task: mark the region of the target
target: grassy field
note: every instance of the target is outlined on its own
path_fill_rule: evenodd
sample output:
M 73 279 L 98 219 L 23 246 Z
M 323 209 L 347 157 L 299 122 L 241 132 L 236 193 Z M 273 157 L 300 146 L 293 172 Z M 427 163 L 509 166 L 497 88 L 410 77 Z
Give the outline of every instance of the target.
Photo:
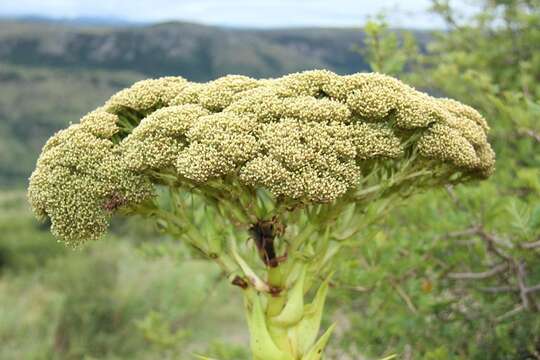
M 186 258 L 181 248 L 166 239 L 153 236 L 153 240 L 143 246 L 135 240 L 128 240 L 118 225 L 118 233 L 78 250 L 70 250 L 55 242 L 46 227 L 35 222 L 29 212 L 22 192 L 2 192 L 0 196 L 0 296 L 0 359 L 124 359 L 189 358 L 190 354 L 198 352 L 217 355 L 222 359 L 242 359 L 247 340 L 243 322 L 241 299 L 232 287 L 221 281 L 219 272 L 208 263 Z M 164 249 L 174 247 L 176 251 L 165 256 Z

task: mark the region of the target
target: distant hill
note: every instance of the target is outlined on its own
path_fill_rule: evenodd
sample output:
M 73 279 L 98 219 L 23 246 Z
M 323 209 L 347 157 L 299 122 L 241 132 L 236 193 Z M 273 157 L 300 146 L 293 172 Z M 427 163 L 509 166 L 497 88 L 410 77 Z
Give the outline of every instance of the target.
M 94 26 L 101 27 L 105 26 L 110 27 L 115 27 L 143 25 L 149 25 L 145 22 L 134 22 L 115 17 L 97 17 L 91 16 L 69 17 L 52 17 L 40 15 L 36 15 L 28 14 L 29 15 L 11 16 L 4 16 L 0 15 L 0 21 L 9 21 L 23 23 L 36 23 L 51 24 L 71 26 L 82 27 L 92 27 Z
M 114 70 L 130 70 L 140 72 L 149 76 L 180 75 L 196 81 L 205 81 L 229 73 L 239 73 L 257 77 L 269 77 L 306 69 L 327 68 L 340 73 L 356 72 L 366 69 L 366 65 L 358 54 L 350 50 L 353 44 L 359 44 L 363 33 L 358 29 L 308 29 L 252 30 L 221 28 L 188 23 L 175 22 L 144 26 L 102 27 L 89 27 L 69 25 L 64 23 L 36 21 L 2 21 L 0 25 L 0 57 L 3 62 L 28 66 L 47 66 L 65 68 L 105 69 Z
M 28 18 L 21 20 L 0 19 L 0 186 L 21 184 L 28 176 L 43 143 L 53 132 L 63 127 L 70 121 L 76 121 L 85 113 L 97 106 L 113 93 L 139 79 L 169 75 L 179 75 L 194 81 L 205 81 L 230 73 L 261 77 L 273 77 L 306 69 L 325 68 L 341 74 L 365 71 L 369 68 L 359 54 L 352 51 L 352 45 L 361 45 L 363 36 L 361 29 L 326 29 L 318 28 L 266 30 L 221 28 L 181 22 L 173 22 L 151 25 L 121 23 L 110 20 L 102 25 L 96 19 L 73 21 Z M 424 32 L 415 32 L 421 43 L 426 41 L 428 34 Z

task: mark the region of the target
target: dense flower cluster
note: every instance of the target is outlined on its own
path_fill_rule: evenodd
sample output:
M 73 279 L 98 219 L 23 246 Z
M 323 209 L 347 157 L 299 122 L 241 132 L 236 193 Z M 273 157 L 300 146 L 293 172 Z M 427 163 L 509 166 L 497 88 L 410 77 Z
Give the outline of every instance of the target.
M 54 234 L 71 243 L 98 236 L 105 231 L 110 214 L 119 207 L 142 201 L 153 194 L 149 171 L 167 170 L 177 172 L 179 181 L 186 179 L 194 184 L 222 177 L 235 178 L 249 188 L 264 187 L 277 196 L 311 202 L 327 202 L 335 200 L 356 186 L 363 175 L 361 166 L 366 162 L 396 160 L 412 155 L 404 147 L 413 139 L 414 153 L 427 164 L 440 163 L 470 177 L 486 177 L 493 171 L 495 156 L 486 139 L 488 127 L 481 115 L 473 109 L 455 101 L 430 97 L 389 76 L 363 73 L 341 77 L 329 71 L 310 71 L 273 79 L 258 80 L 232 74 L 204 84 L 190 82 L 178 77 L 142 81 L 116 94 L 103 106 L 85 116 L 80 123 L 56 134 L 45 146 L 30 181 L 29 198 L 36 214 L 50 217 Z M 131 115 L 131 128 L 121 126 L 127 110 Z

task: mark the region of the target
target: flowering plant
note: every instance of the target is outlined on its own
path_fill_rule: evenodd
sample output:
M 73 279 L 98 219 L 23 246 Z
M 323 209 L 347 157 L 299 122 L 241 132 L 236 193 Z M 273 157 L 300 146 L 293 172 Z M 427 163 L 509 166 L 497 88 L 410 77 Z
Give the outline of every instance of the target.
M 359 74 L 340 76 L 328 71 L 309 71 L 272 79 L 257 80 L 232 74 L 204 84 L 190 82 L 178 77 L 142 81 L 114 95 L 101 107 L 83 117 L 79 123 L 59 132 L 46 143 L 30 180 L 29 200 L 37 217 L 50 219 L 52 233 L 69 245 L 76 246 L 87 240 L 98 239 L 106 232 L 110 218 L 114 213 L 137 214 L 152 219 L 164 231 L 189 243 L 199 254 L 219 265 L 231 283 L 239 287 L 244 295 L 253 356 L 257 360 L 321 359 L 333 325 L 318 338 L 322 314 L 337 253 L 357 238 L 359 232 L 369 226 L 368 210 L 377 218 L 389 205 L 417 190 L 489 177 L 494 168 L 494 154 L 486 138 L 488 127 L 482 116 L 470 107 L 449 99 L 439 99 L 420 92 L 391 77 L 378 74 Z

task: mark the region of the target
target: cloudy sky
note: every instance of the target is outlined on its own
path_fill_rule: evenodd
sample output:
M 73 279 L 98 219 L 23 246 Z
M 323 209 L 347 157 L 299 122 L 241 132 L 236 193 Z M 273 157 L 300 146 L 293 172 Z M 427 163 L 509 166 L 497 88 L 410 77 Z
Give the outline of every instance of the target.
M 170 20 L 184 20 L 208 24 L 243 27 L 323 26 L 359 26 L 371 16 L 384 12 L 393 26 L 425 28 L 441 26 L 438 19 L 426 11 L 430 4 L 430 0 L 375 0 L 236 0 L 227 1 L 223 0 L 94 0 L 1 0 L 0 16 L 14 16 L 35 15 L 62 18 L 91 17 L 115 18 L 132 21 L 152 22 Z

